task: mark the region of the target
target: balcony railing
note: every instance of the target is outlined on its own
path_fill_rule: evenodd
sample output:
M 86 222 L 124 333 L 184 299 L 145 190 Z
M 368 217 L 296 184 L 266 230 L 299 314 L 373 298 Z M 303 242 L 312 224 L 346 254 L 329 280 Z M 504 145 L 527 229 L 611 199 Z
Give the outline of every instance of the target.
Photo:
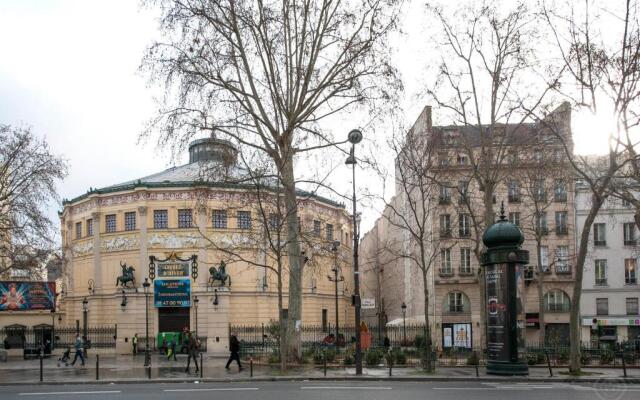
M 548 227 L 537 227 L 536 230 L 536 234 L 541 235 L 548 235 L 549 232 Z
M 564 225 L 558 225 L 560 226 L 556 226 L 556 234 L 559 235 L 567 235 L 568 233 L 568 226 Z
M 627 246 L 635 246 L 637 243 L 637 241 L 635 240 L 624 240 L 624 245 Z
M 459 232 L 459 237 L 463 238 L 470 237 L 470 231 L 467 229 L 460 229 Z
M 440 268 L 439 271 L 439 275 L 443 277 L 448 277 L 453 276 L 453 269 L 451 268 Z
M 451 198 L 448 196 L 440 196 L 439 199 L 439 204 L 443 205 L 452 203 L 451 202 Z
M 547 310 L 545 311 L 552 312 L 569 312 L 570 310 L 570 304 L 569 302 L 555 303 L 551 303 L 551 302 L 547 304 Z
M 595 240 L 594 243 L 595 246 L 606 246 L 606 240 Z
M 469 199 L 468 196 L 460 196 L 458 201 L 460 205 L 461 204 L 464 204 L 468 203 Z
M 558 193 L 554 195 L 554 201 L 557 202 L 567 202 L 567 194 L 565 193 Z
M 571 272 L 571 266 L 567 264 L 568 265 L 557 264 L 555 270 L 556 270 L 556 274 L 570 274 Z
M 458 274 L 461 276 L 468 276 L 473 275 L 473 269 L 472 271 L 471 267 L 461 267 L 460 269 L 459 267 Z
M 440 238 L 450 238 L 452 235 L 451 229 L 441 229 L 440 232 Z
M 508 195 L 508 202 L 511 203 L 519 203 L 521 200 L 519 195 Z
M 607 284 L 607 279 L 605 278 L 603 279 L 596 279 L 595 281 L 595 285 L 600 286 L 606 286 Z

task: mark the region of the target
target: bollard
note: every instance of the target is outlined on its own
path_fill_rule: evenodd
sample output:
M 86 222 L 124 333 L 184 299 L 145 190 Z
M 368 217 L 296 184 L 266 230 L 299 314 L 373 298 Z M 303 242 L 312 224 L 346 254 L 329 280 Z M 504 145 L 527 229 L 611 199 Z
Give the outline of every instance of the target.
M 324 373 L 325 378 L 327 375 L 327 367 L 326 352 L 324 352 L 323 355 L 323 359 Z
M 479 377 L 479 365 L 480 361 L 478 355 L 477 356 L 477 351 L 474 351 L 474 358 L 476 362 L 475 363 L 475 367 L 476 377 Z
M 392 377 L 392 372 L 393 362 L 389 361 L 389 377 Z
M 551 364 L 549 355 L 548 350 L 545 350 L 545 354 L 547 359 L 548 366 L 550 377 L 553 377 L 553 373 Z
M 203 378 L 203 371 L 204 367 L 203 362 L 203 353 L 200 353 L 200 378 Z
M 43 382 L 43 358 L 41 353 L 39 358 L 40 374 L 40 382 Z
M 253 377 L 253 359 L 254 358 L 250 357 L 250 377 Z
M 147 369 L 148 379 L 151 379 L 151 366 L 149 362 L 149 366 L 148 364 Z
M 622 354 L 622 360 L 623 374 L 624 378 L 627 378 L 627 372 L 625 359 L 624 354 L 624 349 L 621 354 Z
M 100 380 L 99 379 L 99 354 L 96 354 L 96 381 Z

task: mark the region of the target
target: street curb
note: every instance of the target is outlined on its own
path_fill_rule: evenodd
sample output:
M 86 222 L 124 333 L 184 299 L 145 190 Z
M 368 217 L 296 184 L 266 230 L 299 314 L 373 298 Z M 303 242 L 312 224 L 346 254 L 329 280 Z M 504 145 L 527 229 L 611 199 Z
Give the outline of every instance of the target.
M 598 378 L 529 378 L 517 377 L 491 378 L 477 378 L 429 377 L 368 377 L 364 376 L 358 377 L 354 376 L 346 377 L 319 377 L 290 376 L 286 377 L 222 378 L 163 378 L 120 380 L 107 380 L 65 381 L 0 383 L 0 387 L 7 386 L 35 385 L 39 386 L 56 385 L 76 385 L 133 384 L 156 383 L 239 383 L 262 382 L 325 382 L 329 381 L 338 382 L 454 382 L 521 383 L 587 383 L 610 384 L 640 384 L 640 377 Z

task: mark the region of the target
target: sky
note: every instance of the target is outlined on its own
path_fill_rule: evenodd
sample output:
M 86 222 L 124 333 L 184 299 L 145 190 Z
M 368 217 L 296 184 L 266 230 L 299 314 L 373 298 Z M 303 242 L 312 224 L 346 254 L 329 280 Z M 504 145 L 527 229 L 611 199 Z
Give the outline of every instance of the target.
M 36 135 L 45 138 L 54 152 L 68 160 L 70 168 L 68 177 L 58 185 L 61 198 L 75 198 L 93 187 L 103 187 L 158 172 L 174 164 L 186 163 L 186 153 L 182 160 L 173 160 L 168 150 L 157 148 L 153 142 L 139 143 L 139 136 L 156 108 L 153 99 L 158 90 L 147 85 L 147 79 L 138 69 L 145 48 L 158 36 L 157 23 L 151 10 L 141 8 L 137 0 L 0 0 L 0 124 L 31 126 Z M 407 121 L 414 121 L 424 104 L 416 98 L 416 83 L 424 83 L 424 66 L 429 55 L 423 50 L 425 31 L 423 1 L 410 1 L 403 13 L 403 35 L 393 39 L 390 45 L 396 47 L 398 66 L 407 89 L 402 104 Z M 351 184 L 349 175 L 340 167 L 331 179 L 333 184 L 346 194 Z M 370 208 L 363 211 L 362 231 L 367 232 L 379 214 Z M 602 147 L 596 140 L 577 144 L 581 152 L 590 152 Z M 362 170 L 361 185 L 372 185 L 375 179 Z M 49 204 L 50 216 L 57 222 L 56 212 L 61 209 L 61 204 Z

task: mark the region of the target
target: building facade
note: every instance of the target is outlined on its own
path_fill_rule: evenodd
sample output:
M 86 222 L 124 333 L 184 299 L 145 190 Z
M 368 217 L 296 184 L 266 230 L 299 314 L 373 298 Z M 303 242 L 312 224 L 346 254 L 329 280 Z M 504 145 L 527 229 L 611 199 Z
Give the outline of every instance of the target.
M 571 143 L 569 106 L 562 105 L 547 117 L 544 124 L 498 125 L 493 133 L 473 126 L 432 126 L 431 108 L 426 106 L 409 133 L 429 142 L 433 149 L 429 170 L 435 190 L 428 206 L 433 264 L 429 270 L 430 316 L 434 343 L 440 348 L 481 346 L 484 328 L 481 316 L 482 299 L 479 257 L 483 249 L 480 240 L 484 230 L 483 217 L 485 199 L 476 175 L 482 151 L 490 147 L 494 153 L 493 164 L 495 184 L 491 200 L 496 216 L 503 202 L 510 221 L 520 227 L 526 239 L 522 248 L 530 252 L 531 262 L 524 274 L 525 282 L 524 307 L 527 318 L 526 341 L 539 341 L 541 323 L 545 328 L 545 340 L 568 342 L 570 298 L 575 272 L 571 265 L 575 248 L 573 215 L 573 181 L 562 145 L 556 138 L 558 133 Z M 367 288 L 378 288 L 380 295 L 372 291 L 369 295 L 406 303 L 407 318 L 424 321 L 424 298 L 422 277 L 416 280 L 416 267 L 407 259 L 384 263 L 384 246 L 390 239 L 402 236 L 390 226 L 388 215 L 382 215 L 373 229 L 377 239 L 373 241 L 368 233 L 363 241 L 363 254 L 377 254 L 378 266 L 368 274 Z M 395 303 L 392 308 L 385 307 L 389 320 L 402 317 L 401 308 Z M 400 206 L 406 201 L 404 192 L 397 190 L 393 201 Z M 385 275 L 384 284 L 376 286 L 376 273 Z M 387 276 L 394 276 L 392 283 L 387 289 Z M 555 134 L 548 131 L 551 124 L 558 130 Z M 416 248 L 408 241 L 407 252 Z M 372 251 L 372 243 L 377 243 L 379 248 Z
M 190 162 L 147 177 L 100 189 L 94 189 L 72 200 L 65 201 L 61 215 L 62 243 L 65 250 L 64 283 L 60 302 L 64 310 L 63 323 L 68 325 L 79 324 L 86 314 L 89 325 L 117 325 L 117 348 L 120 353 L 130 351 L 130 340 L 136 334 L 144 337 L 145 319 L 148 313 L 150 337 L 169 331 L 179 331 L 186 327 L 207 338 L 207 349 L 223 352 L 228 342 L 229 326 L 270 324 L 278 320 L 278 277 L 282 277 L 283 317 L 287 316 L 287 257 L 274 250 L 283 248 L 286 227 L 276 188 L 268 185 L 260 190 L 247 181 L 245 172 L 237 165 L 235 148 L 227 142 L 212 138 L 195 141 L 189 146 Z M 335 265 L 344 272 L 338 295 L 340 323 L 352 323 L 351 292 L 353 287 L 350 261 L 352 234 L 349 216 L 342 205 L 301 192 L 299 198 L 299 224 L 304 253 L 303 304 L 302 323 L 327 326 L 335 324 L 334 284 L 326 279 Z M 220 274 L 221 262 L 225 263 L 226 281 L 211 281 L 210 267 Z M 150 283 L 146 293 L 142 283 Z M 83 314 L 83 300 L 87 311 Z
M 605 347 L 631 340 L 640 340 L 640 317 L 638 304 L 640 296 L 637 271 L 638 265 L 638 255 L 637 228 L 634 218 L 635 209 L 617 198 L 608 198 L 598 213 L 591 228 L 588 253 L 585 263 L 580 306 L 581 316 L 581 337 L 585 345 Z M 589 212 L 591 201 L 591 193 L 585 185 L 578 182 L 576 186 L 576 241 L 580 238 L 583 226 Z

